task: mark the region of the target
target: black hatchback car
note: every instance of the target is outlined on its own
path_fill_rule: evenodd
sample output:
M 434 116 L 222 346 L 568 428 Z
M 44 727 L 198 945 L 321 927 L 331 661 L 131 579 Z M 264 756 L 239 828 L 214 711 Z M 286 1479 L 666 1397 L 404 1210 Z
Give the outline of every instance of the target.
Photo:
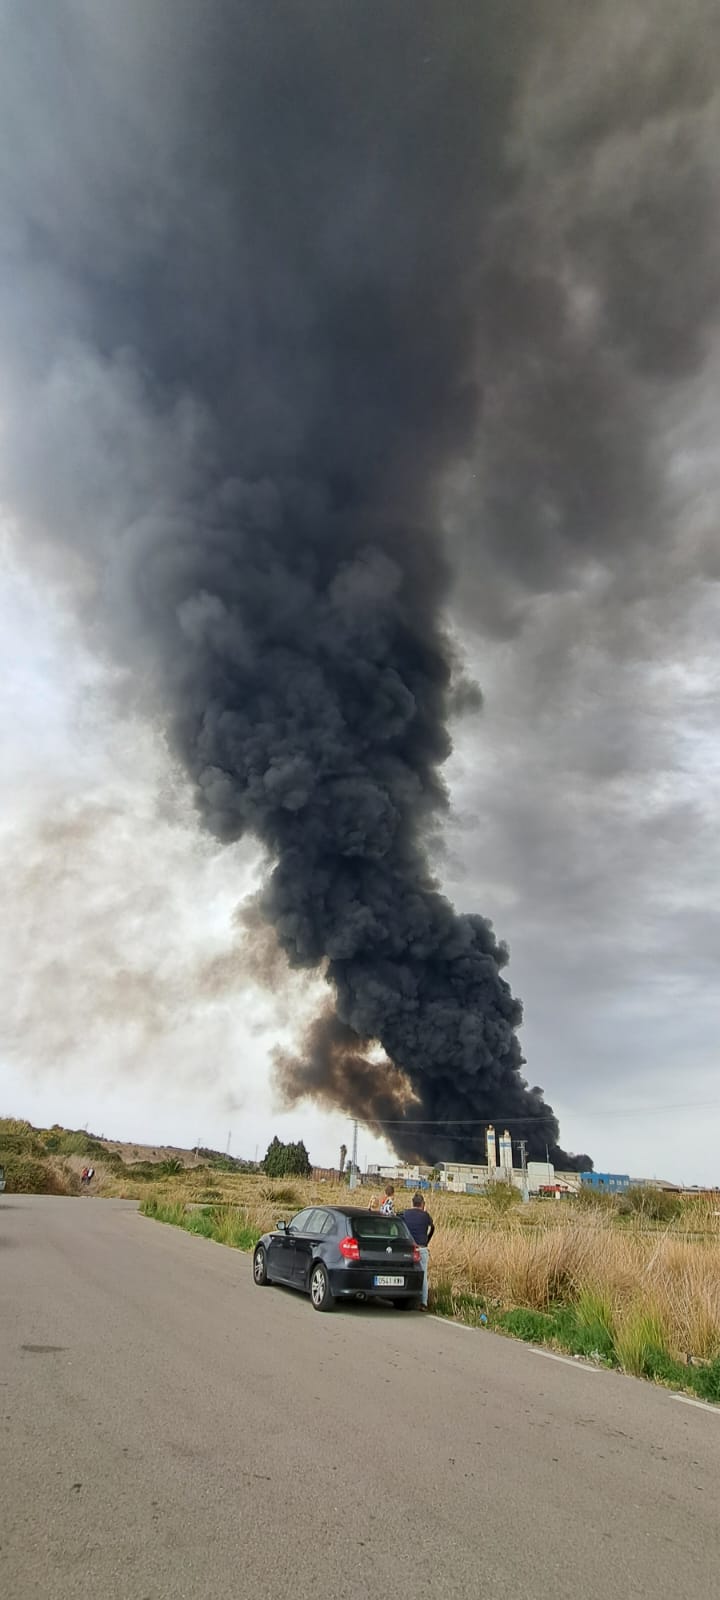
M 279 1221 L 274 1231 L 263 1236 L 256 1246 L 253 1261 L 254 1281 L 259 1287 L 274 1283 L 293 1286 L 309 1294 L 314 1308 L 319 1311 L 331 1311 L 337 1298 L 390 1299 L 397 1308 L 413 1308 L 419 1304 L 423 1277 L 419 1251 L 405 1223 L 400 1218 L 351 1207 L 312 1206 L 301 1211 L 289 1222 Z

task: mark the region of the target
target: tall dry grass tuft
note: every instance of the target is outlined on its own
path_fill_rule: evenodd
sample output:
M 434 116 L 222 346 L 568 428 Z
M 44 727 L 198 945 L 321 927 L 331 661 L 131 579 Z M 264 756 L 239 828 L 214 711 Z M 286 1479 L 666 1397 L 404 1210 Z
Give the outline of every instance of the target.
M 720 1250 L 714 1241 L 632 1232 L 619 1227 L 604 1214 L 604 1220 L 588 1224 L 585 1216 L 535 1230 L 513 1224 L 481 1228 L 440 1228 L 432 1244 L 432 1279 L 451 1299 L 469 1294 L 503 1306 L 543 1311 L 557 1304 L 586 1305 L 588 1318 L 610 1331 L 615 1321 L 620 1328 L 624 1315 L 647 1316 L 663 1329 L 663 1345 L 678 1358 L 691 1354 L 710 1360 L 720 1353 Z
M 662 1307 L 649 1299 L 645 1304 L 636 1304 L 625 1311 L 618 1320 L 614 1333 L 614 1348 L 616 1357 L 624 1371 L 635 1376 L 650 1374 L 652 1362 L 668 1348 L 668 1329 Z

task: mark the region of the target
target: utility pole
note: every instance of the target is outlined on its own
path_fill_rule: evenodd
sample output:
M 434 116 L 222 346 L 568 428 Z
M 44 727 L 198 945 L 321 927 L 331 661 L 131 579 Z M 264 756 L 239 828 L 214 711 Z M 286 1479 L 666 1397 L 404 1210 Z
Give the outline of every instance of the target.
M 353 1140 L 352 1145 L 351 1168 L 349 1182 L 349 1187 L 354 1190 L 358 1184 L 357 1165 L 358 1129 L 358 1122 L 356 1118 L 353 1124 Z
M 522 1179 L 522 1197 L 523 1203 L 529 1203 L 529 1190 L 526 1153 L 527 1151 L 527 1141 L 524 1139 L 519 1141 L 519 1145 L 521 1157 Z

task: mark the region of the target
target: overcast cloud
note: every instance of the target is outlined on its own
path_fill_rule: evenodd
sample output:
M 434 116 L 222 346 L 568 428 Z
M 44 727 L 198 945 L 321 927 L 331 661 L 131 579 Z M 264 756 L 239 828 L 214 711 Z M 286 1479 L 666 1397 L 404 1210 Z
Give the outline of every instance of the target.
M 453 723 L 449 816 L 430 847 L 457 909 L 489 916 L 511 949 L 510 980 L 526 1006 L 522 1038 L 530 1084 L 541 1083 L 560 1118 L 563 1143 L 612 1168 L 719 1181 L 716 1036 L 719 951 L 717 385 L 719 20 L 710 4 L 599 4 L 582 24 L 562 6 L 503 7 L 502 46 L 493 6 L 421 6 L 413 25 L 315 4 L 301 29 L 285 5 L 241 8 L 173 0 L 172 6 L 64 0 L 53 10 L 0 8 L 1 279 L 0 486 L 9 562 L 3 590 L 3 831 L 2 1066 L 13 1111 L 46 1103 L 54 1117 L 83 1098 L 93 1122 L 130 1101 L 157 1140 L 171 1099 L 174 1131 L 195 1139 L 199 1098 L 215 1128 L 245 1119 L 250 1145 L 274 1131 L 269 1057 L 312 1011 L 314 990 L 301 975 L 263 991 L 244 956 L 232 912 L 263 876 L 252 823 L 242 842 L 178 727 L 179 680 L 209 639 L 241 675 L 254 648 L 253 616 L 243 591 L 225 614 L 220 559 L 211 551 L 215 588 L 186 577 L 197 530 L 236 516 L 262 542 L 277 515 L 267 478 L 285 484 L 292 459 L 306 483 L 321 445 L 336 482 L 362 476 L 367 500 L 424 519 L 435 507 L 453 568 L 443 610 L 483 692 L 483 707 Z M 330 1161 L 342 1122 L 300 1105 L 292 1116 Z M 389 569 L 364 569 L 365 605 L 379 605 Z M 167 648 L 166 594 L 174 594 L 183 650 Z M 200 786 L 209 833 L 196 820 L 189 776 Z M 385 368 L 383 340 L 400 353 Z

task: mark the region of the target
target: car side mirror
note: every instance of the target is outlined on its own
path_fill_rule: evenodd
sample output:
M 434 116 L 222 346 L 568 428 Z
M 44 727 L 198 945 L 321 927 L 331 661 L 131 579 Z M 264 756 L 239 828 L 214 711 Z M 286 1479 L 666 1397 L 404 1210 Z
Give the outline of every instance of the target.
M 285 1220 L 279 1220 L 276 1225 L 277 1231 L 283 1233 L 287 1232 L 287 1224 Z

